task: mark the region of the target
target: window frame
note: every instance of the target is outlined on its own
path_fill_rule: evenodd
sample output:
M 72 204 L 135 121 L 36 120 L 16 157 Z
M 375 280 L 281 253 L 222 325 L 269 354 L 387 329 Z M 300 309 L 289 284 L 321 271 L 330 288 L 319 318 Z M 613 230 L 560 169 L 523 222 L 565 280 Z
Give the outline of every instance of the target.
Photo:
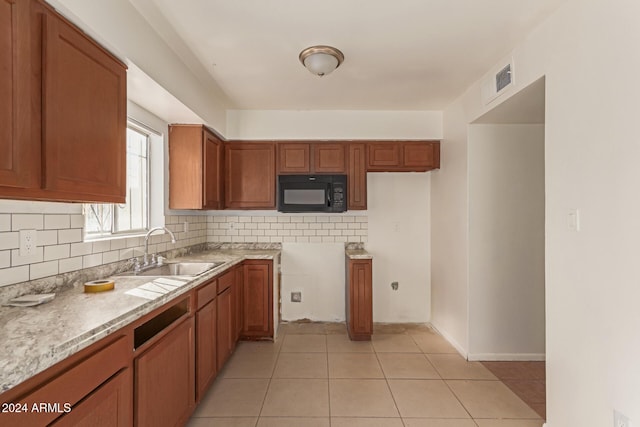
M 119 231 L 115 231 L 116 219 L 116 210 L 120 204 L 116 203 L 105 203 L 101 205 L 111 205 L 111 218 L 110 231 L 107 233 L 87 233 L 86 228 L 86 211 L 91 204 L 83 204 L 83 210 L 85 217 L 85 224 L 84 241 L 94 241 L 105 240 L 113 238 L 118 238 L 142 236 L 151 228 L 151 155 L 151 141 L 152 135 L 161 136 L 161 134 L 131 117 L 127 117 L 127 128 L 146 136 L 146 206 L 146 227 L 142 228 Z M 129 192 L 129 186 L 127 185 L 127 192 Z

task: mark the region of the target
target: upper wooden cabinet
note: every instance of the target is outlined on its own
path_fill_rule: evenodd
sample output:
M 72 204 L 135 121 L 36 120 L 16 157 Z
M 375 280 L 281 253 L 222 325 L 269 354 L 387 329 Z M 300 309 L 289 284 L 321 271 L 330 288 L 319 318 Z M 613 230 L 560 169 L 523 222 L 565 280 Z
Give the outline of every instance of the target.
M 64 201 L 125 202 L 126 182 L 126 67 L 114 57 L 42 2 L 34 0 L 15 1 L 0 0 L 0 20 L 3 30 L 0 34 L 0 68 L 9 72 L 0 84 L 0 197 Z
M 413 142 L 395 141 L 389 142 L 372 142 L 367 144 L 367 170 L 372 172 L 393 171 L 414 171 L 419 172 L 440 168 L 440 143 L 437 141 L 417 141 Z
M 32 81 L 32 69 L 39 64 L 32 65 L 30 37 L 30 26 L 32 3 L 28 1 L 0 0 L 0 40 L 0 69 L 3 73 L 0 83 L 0 196 L 3 191 L 2 186 L 17 188 L 38 188 L 40 184 L 40 98 L 39 78 Z M 38 62 L 40 58 L 33 58 Z
M 276 180 L 275 165 L 275 145 L 271 143 L 230 142 L 225 144 L 225 207 L 235 209 L 275 209 L 275 184 Z
M 223 145 L 221 140 L 204 126 L 198 125 L 171 125 L 169 129 L 169 168 L 170 172 L 169 187 L 169 208 L 174 209 L 223 209 Z
M 285 142 L 277 144 L 278 158 L 277 170 L 278 174 L 291 174 L 332 173 L 337 174 L 346 173 L 346 155 L 345 157 L 346 145 L 343 143 L 327 143 Z
M 366 145 L 363 143 L 349 143 L 349 150 L 347 176 L 348 186 L 348 202 L 347 206 L 348 210 L 362 210 L 367 209 L 367 189 L 366 166 Z

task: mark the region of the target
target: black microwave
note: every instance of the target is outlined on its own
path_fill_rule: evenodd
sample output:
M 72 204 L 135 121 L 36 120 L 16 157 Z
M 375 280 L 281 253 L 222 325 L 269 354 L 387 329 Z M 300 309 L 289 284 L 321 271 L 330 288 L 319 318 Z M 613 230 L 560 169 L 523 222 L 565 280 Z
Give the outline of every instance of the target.
M 346 175 L 278 175 L 278 196 L 277 207 L 279 212 L 343 212 L 347 210 L 346 206 L 347 194 L 347 180 Z

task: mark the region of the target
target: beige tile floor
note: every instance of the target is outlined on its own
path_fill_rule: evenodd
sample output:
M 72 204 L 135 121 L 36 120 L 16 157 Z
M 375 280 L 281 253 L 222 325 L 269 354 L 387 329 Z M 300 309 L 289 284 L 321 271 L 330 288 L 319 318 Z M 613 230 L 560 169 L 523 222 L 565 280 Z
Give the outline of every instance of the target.
M 372 342 L 353 342 L 349 340 L 343 324 L 297 323 L 281 325 L 277 343 L 241 342 L 188 423 L 188 427 L 542 427 L 543 419 L 479 362 L 466 362 L 440 335 L 424 325 L 375 325 Z

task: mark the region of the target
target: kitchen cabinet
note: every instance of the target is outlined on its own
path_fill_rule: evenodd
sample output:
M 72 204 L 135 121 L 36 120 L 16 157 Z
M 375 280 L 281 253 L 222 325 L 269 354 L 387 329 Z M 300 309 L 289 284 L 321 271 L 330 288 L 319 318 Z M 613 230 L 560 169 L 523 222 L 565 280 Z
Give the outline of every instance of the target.
M 367 188 L 366 165 L 366 145 L 363 143 L 350 143 L 348 149 L 349 150 L 348 161 L 347 179 L 348 183 L 348 192 L 347 210 L 363 210 L 367 209 Z
M 345 144 L 341 143 L 317 143 L 295 142 L 277 143 L 278 159 L 277 170 L 278 174 L 305 174 L 326 173 L 341 174 L 346 173 L 346 167 Z
M 232 293 L 233 283 L 235 279 L 235 272 L 232 270 L 225 273 L 218 278 L 217 293 L 217 366 L 219 371 L 232 353 L 234 346 L 234 325 L 235 321 L 234 314 L 234 301 L 232 297 Z
M 0 133 L 0 197 L 64 201 L 105 202 L 124 203 L 126 188 L 126 66 L 42 2 L 34 0 L 15 1 L 1 0 L 0 5 L 0 22 L 10 31 L 3 31 L 0 37 L 0 67 L 11 71 L 0 85 Z
M 440 168 L 440 143 L 436 141 L 390 141 L 388 142 L 371 142 L 367 144 L 367 170 L 371 172 L 411 171 L 422 172 Z
M 234 324 L 233 335 L 234 349 L 236 342 L 240 339 L 243 327 L 243 286 L 244 270 L 243 265 L 239 265 L 234 270 L 234 281 L 232 290 L 233 308 L 235 316 L 234 317 Z
M 271 338 L 273 335 L 273 262 L 270 260 L 248 260 L 244 262 L 243 295 L 244 316 L 242 336 L 246 338 L 258 339 L 259 338 Z
M 131 370 L 125 369 L 110 379 L 78 404 L 73 407 L 71 411 L 54 422 L 50 427 L 94 427 L 98 426 L 121 427 L 129 427 L 132 423 L 131 410 L 129 409 L 132 401 L 131 390 Z
M 271 143 L 230 142 L 225 144 L 225 207 L 233 209 L 275 209 L 275 184 L 276 180 L 275 165 L 275 145 Z
M 195 405 L 194 366 L 194 317 L 187 317 L 159 339 L 154 344 L 135 359 L 135 423 L 137 427 L 152 426 L 167 426 L 182 425 L 186 423 Z
M 133 419 L 131 371 L 129 365 L 131 348 L 130 339 L 126 336 L 118 335 L 106 338 L 29 380 L 2 396 L 2 402 L 18 402 L 27 406 L 28 411 L 0 413 L 0 424 L 15 427 L 28 427 L 48 425 L 57 419 L 58 426 L 77 425 L 76 421 L 88 425 L 130 426 Z M 52 405 L 48 410 L 32 411 L 34 405 L 39 408 L 41 403 L 47 403 Z
M 372 305 L 372 259 L 351 259 L 347 256 L 346 261 L 346 291 L 345 295 L 346 307 L 346 320 L 349 337 L 353 340 L 370 340 L 373 332 Z
M 197 308 L 195 316 L 196 338 L 196 402 L 201 399 L 217 374 L 217 303 L 216 299 L 217 293 L 217 280 L 211 280 L 196 291 Z
M 232 311 L 231 288 L 228 288 L 217 295 L 217 366 L 218 370 L 222 369 L 225 363 L 230 356 L 232 351 L 231 339 L 232 333 Z
M 169 130 L 169 207 L 173 209 L 222 209 L 224 201 L 223 194 L 223 143 L 216 135 L 205 127 L 200 125 L 170 125 Z
M 39 74 L 39 63 L 33 64 L 33 60 L 38 61 L 31 53 L 30 36 L 33 2 L 29 1 L 1 0 L 0 5 L 0 41 L 0 70 L 3 70 L 3 76 L 0 80 L 0 196 L 4 187 L 19 188 L 38 188 L 40 184 L 40 108 L 33 107 L 31 100 L 39 104 L 41 97 L 38 85 L 40 79 L 34 79 L 32 70 L 36 68 Z

